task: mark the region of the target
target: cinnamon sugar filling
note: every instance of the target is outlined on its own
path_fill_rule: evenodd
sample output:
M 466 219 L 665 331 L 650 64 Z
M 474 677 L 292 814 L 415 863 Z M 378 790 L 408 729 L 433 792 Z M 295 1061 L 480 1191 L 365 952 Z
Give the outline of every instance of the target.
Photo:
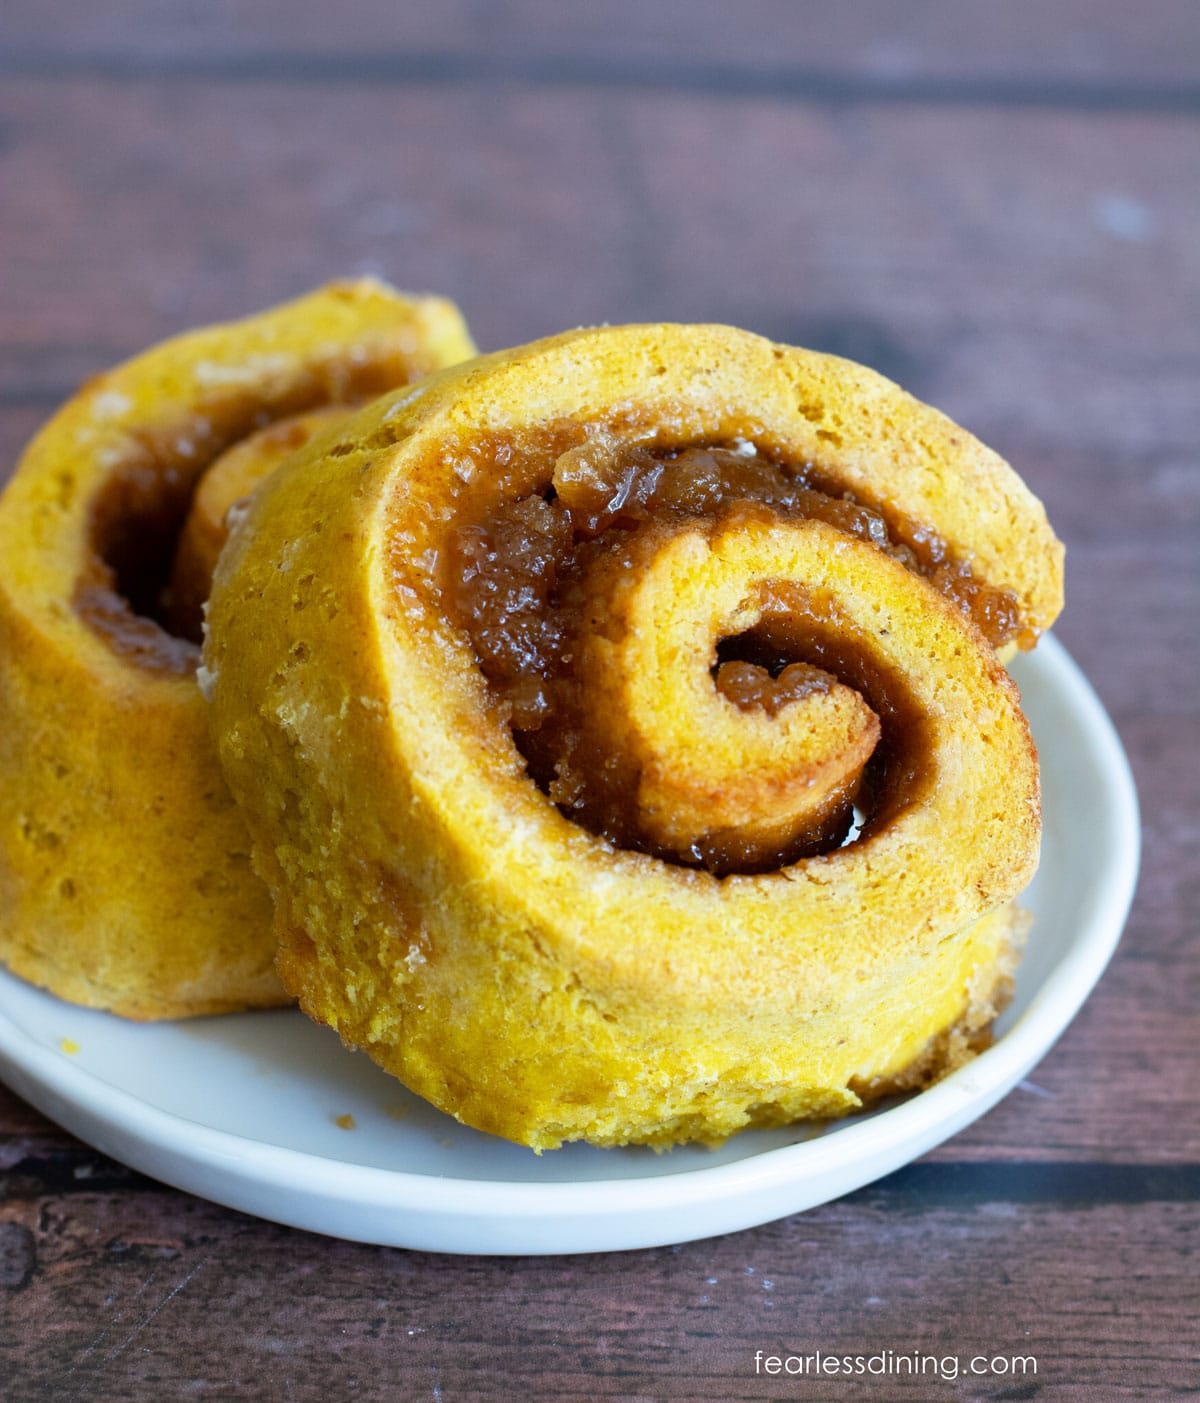
M 181 542 L 200 483 L 221 458 L 253 434 L 327 406 L 353 407 L 399 383 L 395 359 L 357 361 L 348 357 L 314 365 L 284 388 L 273 386 L 269 396 L 244 387 L 213 392 L 198 402 L 192 411 L 162 426 L 135 426 L 124 429 L 119 452 L 113 452 L 103 480 L 94 491 L 87 509 L 84 557 L 72 599 L 75 612 L 122 659 L 151 672 L 189 676 L 199 663 L 202 603 L 210 581 L 190 582 L 186 600 L 181 597 L 178 566 Z M 294 433 L 281 438 L 280 451 L 299 446 Z
M 584 659 L 596 637 L 618 640 L 624 624 L 610 615 L 610 600 L 632 573 L 653 569 L 658 544 L 700 522 L 726 523 L 743 513 L 785 522 L 816 519 L 872 546 L 927 580 L 973 620 L 993 647 L 1022 637 L 1016 596 L 979 580 L 930 529 L 893 518 L 846 493 L 837 493 L 816 466 L 782 463 L 744 440 L 657 449 L 619 441 L 604 431 L 585 438 L 578 426 L 556 425 L 537 442 L 492 441 L 457 454 L 462 465 L 490 456 L 492 472 L 461 471 L 460 516 L 434 571 L 446 615 L 466 634 L 532 778 L 567 816 L 615 844 L 721 874 L 773 870 L 800 857 L 830 851 L 845 841 L 857 807 L 867 815 L 859 837 L 869 837 L 921 779 L 922 720 L 903 680 L 836 623 L 836 605 L 792 584 L 763 581 L 752 627 L 712 639 L 708 666 L 714 692 L 744 716 L 782 725 L 792 708 L 820 704 L 824 716 L 847 690 L 857 694 L 845 765 L 802 821 L 779 818 L 772 806 L 780 780 L 765 781 L 762 812 L 748 811 L 725 827 L 677 832 L 646 797 L 646 771 L 658 762 L 626 753 L 626 739 L 611 720 L 594 721 L 592 709 L 613 702 L 608 680 Z

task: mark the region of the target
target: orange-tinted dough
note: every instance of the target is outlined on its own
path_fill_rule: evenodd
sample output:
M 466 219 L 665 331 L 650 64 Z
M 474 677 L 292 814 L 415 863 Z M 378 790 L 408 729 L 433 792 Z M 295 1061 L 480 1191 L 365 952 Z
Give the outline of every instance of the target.
M 281 974 L 304 1008 L 447 1112 L 540 1150 L 578 1137 L 600 1144 L 718 1140 L 743 1126 L 846 1113 L 882 1087 L 918 1083 L 968 1055 L 1008 986 L 1016 921 L 1010 903 L 1036 867 L 1040 820 L 1037 759 L 1014 685 L 978 627 L 919 570 L 838 525 L 757 503 L 632 522 L 606 560 L 579 572 L 584 608 L 544 630 L 562 584 L 549 568 L 521 583 L 498 571 L 497 633 L 474 631 L 454 602 L 459 567 L 488 573 L 500 559 L 490 522 L 554 507 L 558 466 L 588 441 L 615 455 L 743 446 L 853 496 L 892 521 L 924 524 L 984 587 L 1008 593 L 1027 642 L 1052 623 L 1061 601 L 1061 550 L 1038 503 L 1005 464 L 955 425 L 866 369 L 724 328 L 649 326 L 571 332 L 433 376 L 415 396 L 384 396 L 327 443 L 296 454 L 256 495 L 217 566 L 205 656 L 221 763 L 253 836 L 256 863 L 275 896 Z M 776 866 L 723 875 L 657 854 L 714 812 L 769 829 L 778 817 L 754 790 L 787 791 L 792 760 L 819 766 L 843 734 L 821 687 L 773 716 L 722 696 L 713 675 L 722 639 L 762 632 L 768 647 L 811 652 L 879 718 L 883 759 L 870 818 L 859 840 Z M 607 818 L 581 815 L 520 747 L 554 709 L 561 680 L 581 689 L 587 763 L 616 774 L 617 816 L 639 812 L 638 830 L 605 836 Z M 556 649 L 564 669 L 538 667 Z
M 353 405 L 337 404 L 286 417 L 253 433 L 220 455 L 199 479 L 175 552 L 169 581 L 161 605 L 172 632 L 184 638 L 200 639 L 204 605 L 208 598 L 215 566 L 228 534 L 228 512 L 250 497 L 258 484 L 288 456 L 316 434 L 342 423 L 353 411 Z
M 275 419 L 395 387 L 473 352 L 458 310 L 440 299 L 405 297 L 372 280 L 337 284 L 247 320 L 180 336 L 89 382 L 33 440 L 0 503 L 0 958 L 13 971 L 65 998 L 142 1019 L 278 1004 L 287 997 L 276 976 L 269 897 L 250 867 L 248 836 L 217 767 L 196 672 L 198 644 L 166 631 L 159 598 L 194 485 L 205 467 L 239 440 Z

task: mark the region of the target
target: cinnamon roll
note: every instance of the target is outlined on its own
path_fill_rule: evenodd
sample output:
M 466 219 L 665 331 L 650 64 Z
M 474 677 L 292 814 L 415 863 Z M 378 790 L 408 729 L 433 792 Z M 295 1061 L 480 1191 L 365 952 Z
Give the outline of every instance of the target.
M 11 970 L 67 999 L 137 1018 L 159 1018 L 278 1004 L 288 999 L 275 973 L 269 896 L 250 868 L 249 837 L 217 766 L 197 677 L 202 606 L 223 536 L 225 508 L 332 415 L 474 352 L 458 310 L 442 299 L 405 297 L 374 281 L 336 284 L 248 320 L 182 335 L 87 383 L 34 439 L 0 502 L 0 956 Z
M 274 896 L 282 980 L 305 1010 L 449 1114 L 539 1150 L 580 1138 L 600 1145 L 720 1140 L 742 1127 L 845 1114 L 885 1090 L 923 1084 L 978 1049 L 1009 985 L 1022 919 L 1012 904 L 1036 868 L 1040 823 L 1037 753 L 999 649 L 1032 646 L 1061 608 L 1062 553 L 1039 503 L 1004 462 L 944 417 L 865 368 L 720 327 L 645 326 L 581 330 L 462 365 L 380 400 L 289 460 L 255 497 L 217 565 L 205 655 L 220 762 L 252 835 L 255 864 Z

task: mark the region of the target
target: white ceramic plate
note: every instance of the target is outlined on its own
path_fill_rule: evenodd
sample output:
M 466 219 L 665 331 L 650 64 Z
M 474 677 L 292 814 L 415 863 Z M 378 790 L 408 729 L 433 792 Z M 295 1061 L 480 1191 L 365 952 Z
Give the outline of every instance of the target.
M 296 1011 L 282 1011 L 142 1026 L 69 1005 L 0 972 L 0 1073 L 12 1088 L 55 1121 L 108 1155 L 169 1184 L 255 1215 L 313 1231 L 380 1244 L 455 1252 L 540 1254 L 647 1247 L 738 1230 L 823 1203 L 892 1171 L 954 1134 L 989 1109 L 1045 1054 L 1076 1013 L 1113 953 L 1137 878 L 1139 835 L 1135 790 L 1121 745 L 1095 694 L 1064 650 L 1049 638 L 1014 667 L 1042 757 L 1045 823 L 1042 869 L 1024 901 L 1036 915 L 1033 935 L 1019 972 L 1016 996 L 992 1049 L 921 1095 L 818 1131 L 803 1127 L 744 1133 L 716 1152 L 690 1147 L 664 1154 L 574 1146 L 542 1156 L 466 1128 L 434 1110 Z

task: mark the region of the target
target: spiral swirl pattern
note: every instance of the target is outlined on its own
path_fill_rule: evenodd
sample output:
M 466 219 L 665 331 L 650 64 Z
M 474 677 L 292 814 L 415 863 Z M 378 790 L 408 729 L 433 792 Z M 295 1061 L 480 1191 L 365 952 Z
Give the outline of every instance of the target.
M 1061 551 L 1038 504 L 1007 466 L 954 425 L 865 369 L 723 328 L 635 327 L 579 332 L 470 363 L 375 404 L 273 476 L 235 532 L 216 572 L 207 649 L 214 735 L 275 901 L 283 977 L 305 1007 L 433 1102 L 472 1124 L 543 1149 L 577 1137 L 603 1144 L 721 1138 L 744 1125 L 847 1112 L 881 1089 L 918 1082 L 960 1059 L 990 1018 L 1010 969 L 1011 902 L 1035 867 L 1040 813 L 1036 757 L 1015 689 L 992 644 L 1030 643 L 1053 621 L 1061 596 Z
M 321 405 L 361 401 L 474 351 L 456 308 L 435 299 L 410 299 L 372 281 L 338 284 L 242 322 L 197 331 L 166 343 L 87 383 L 31 443 L 0 505 L 0 938 L 0 957 L 12 970 L 66 998 L 143 1019 L 283 1003 L 287 997 L 276 976 L 269 898 L 250 868 L 248 836 L 218 769 L 197 677 L 201 613 L 214 559 L 223 541 L 225 508 L 286 456 Z

